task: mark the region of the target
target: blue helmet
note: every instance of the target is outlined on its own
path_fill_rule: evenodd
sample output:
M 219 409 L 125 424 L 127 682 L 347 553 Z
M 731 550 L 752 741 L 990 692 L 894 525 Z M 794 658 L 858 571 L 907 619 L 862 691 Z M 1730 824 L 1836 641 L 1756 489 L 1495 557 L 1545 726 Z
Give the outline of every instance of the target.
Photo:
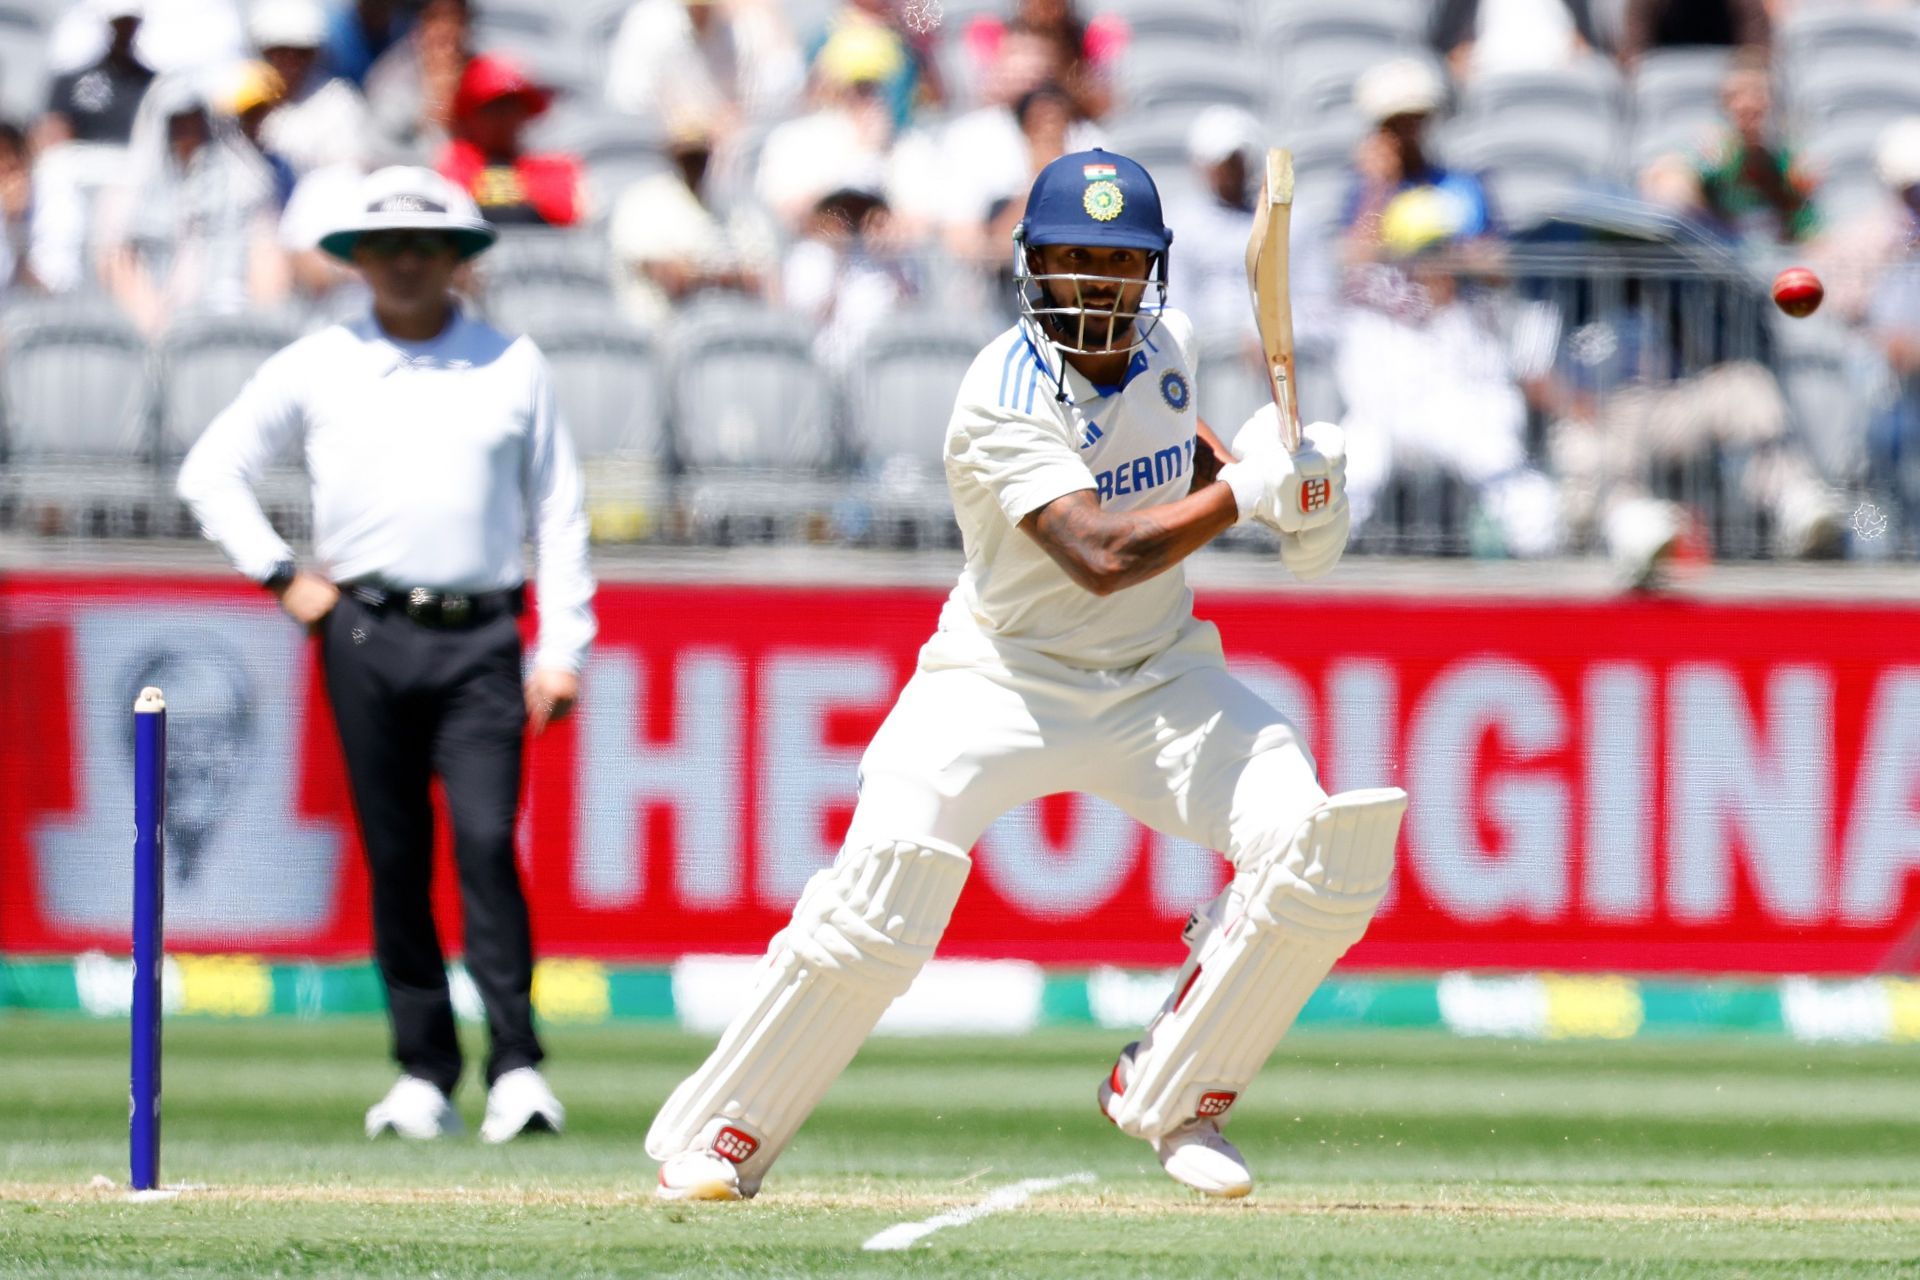
M 1145 168 L 1131 158 L 1098 148 L 1064 155 L 1045 166 L 1032 184 L 1024 217 L 1015 230 L 1014 279 L 1020 315 L 1036 324 L 1048 341 L 1064 350 L 1084 354 L 1138 348 L 1145 344 L 1165 300 L 1168 252 L 1173 236 L 1164 221 L 1158 189 Z M 1079 295 L 1083 283 L 1099 277 L 1037 274 L 1029 250 L 1053 244 L 1135 249 L 1149 254 L 1148 284 L 1159 292 L 1154 303 L 1133 311 L 1088 308 Z M 1071 307 L 1047 293 L 1047 281 L 1070 282 L 1075 294 Z M 1130 328 L 1132 337 L 1124 349 L 1116 344 Z
M 1046 165 L 1034 180 L 1016 238 L 1030 246 L 1068 244 L 1126 247 L 1164 254 L 1172 242 L 1172 232 L 1164 223 L 1159 191 L 1145 168 L 1128 157 L 1097 148 L 1062 156 Z

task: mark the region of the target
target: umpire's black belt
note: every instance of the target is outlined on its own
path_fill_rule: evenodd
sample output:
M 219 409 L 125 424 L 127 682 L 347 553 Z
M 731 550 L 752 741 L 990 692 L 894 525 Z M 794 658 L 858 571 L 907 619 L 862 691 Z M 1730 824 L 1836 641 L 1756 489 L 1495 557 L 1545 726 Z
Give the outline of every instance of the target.
M 518 615 L 524 611 L 524 586 L 484 593 L 465 593 L 424 588 L 397 588 L 375 583 L 355 583 L 344 588 L 350 596 L 376 612 L 396 611 L 421 627 L 444 630 L 460 630 L 482 625 L 504 614 Z

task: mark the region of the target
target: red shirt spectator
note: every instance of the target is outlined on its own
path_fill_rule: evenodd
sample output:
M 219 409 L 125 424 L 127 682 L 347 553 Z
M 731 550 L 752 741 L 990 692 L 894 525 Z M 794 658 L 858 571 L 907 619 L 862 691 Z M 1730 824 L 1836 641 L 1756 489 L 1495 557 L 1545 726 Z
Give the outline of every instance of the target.
M 490 223 L 571 226 L 583 219 L 582 172 L 579 158 L 561 153 L 531 154 L 522 151 L 522 136 L 528 123 L 549 109 L 552 92 L 531 82 L 514 62 L 494 53 L 474 57 L 465 67 L 454 102 L 454 136 L 438 161 L 437 170 L 472 196 Z

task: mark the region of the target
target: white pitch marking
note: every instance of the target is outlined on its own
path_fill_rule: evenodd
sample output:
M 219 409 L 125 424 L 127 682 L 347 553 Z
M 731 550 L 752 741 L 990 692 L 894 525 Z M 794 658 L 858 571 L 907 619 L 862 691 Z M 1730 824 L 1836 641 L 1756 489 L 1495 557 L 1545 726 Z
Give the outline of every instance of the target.
M 997 1189 L 975 1204 L 940 1214 L 922 1221 L 900 1224 L 884 1229 L 865 1242 L 863 1249 L 867 1251 L 895 1251 L 907 1249 L 930 1234 L 947 1227 L 965 1225 L 987 1215 L 1018 1207 L 1037 1193 L 1065 1185 L 1093 1183 L 1096 1179 L 1092 1172 L 1080 1172 L 1064 1176 L 1029 1179 Z

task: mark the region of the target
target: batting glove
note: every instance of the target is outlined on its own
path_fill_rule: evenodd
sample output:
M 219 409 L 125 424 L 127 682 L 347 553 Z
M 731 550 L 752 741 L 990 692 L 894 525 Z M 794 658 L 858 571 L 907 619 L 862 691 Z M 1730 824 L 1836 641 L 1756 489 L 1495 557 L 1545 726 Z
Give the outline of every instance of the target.
M 1290 453 L 1280 443 L 1277 407 L 1268 404 L 1246 421 L 1229 446 L 1240 460 L 1220 469 L 1219 478 L 1233 490 L 1241 524 L 1252 518 L 1283 534 L 1293 534 L 1332 523 L 1346 506 L 1344 435 L 1336 425 L 1319 421 L 1303 429 L 1302 449 Z
M 1280 559 L 1293 577 L 1300 581 L 1309 581 L 1325 575 L 1337 564 L 1347 544 L 1350 530 L 1350 509 L 1344 495 L 1338 501 L 1336 513 L 1329 522 L 1292 534 L 1283 534 L 1280 538 Z

